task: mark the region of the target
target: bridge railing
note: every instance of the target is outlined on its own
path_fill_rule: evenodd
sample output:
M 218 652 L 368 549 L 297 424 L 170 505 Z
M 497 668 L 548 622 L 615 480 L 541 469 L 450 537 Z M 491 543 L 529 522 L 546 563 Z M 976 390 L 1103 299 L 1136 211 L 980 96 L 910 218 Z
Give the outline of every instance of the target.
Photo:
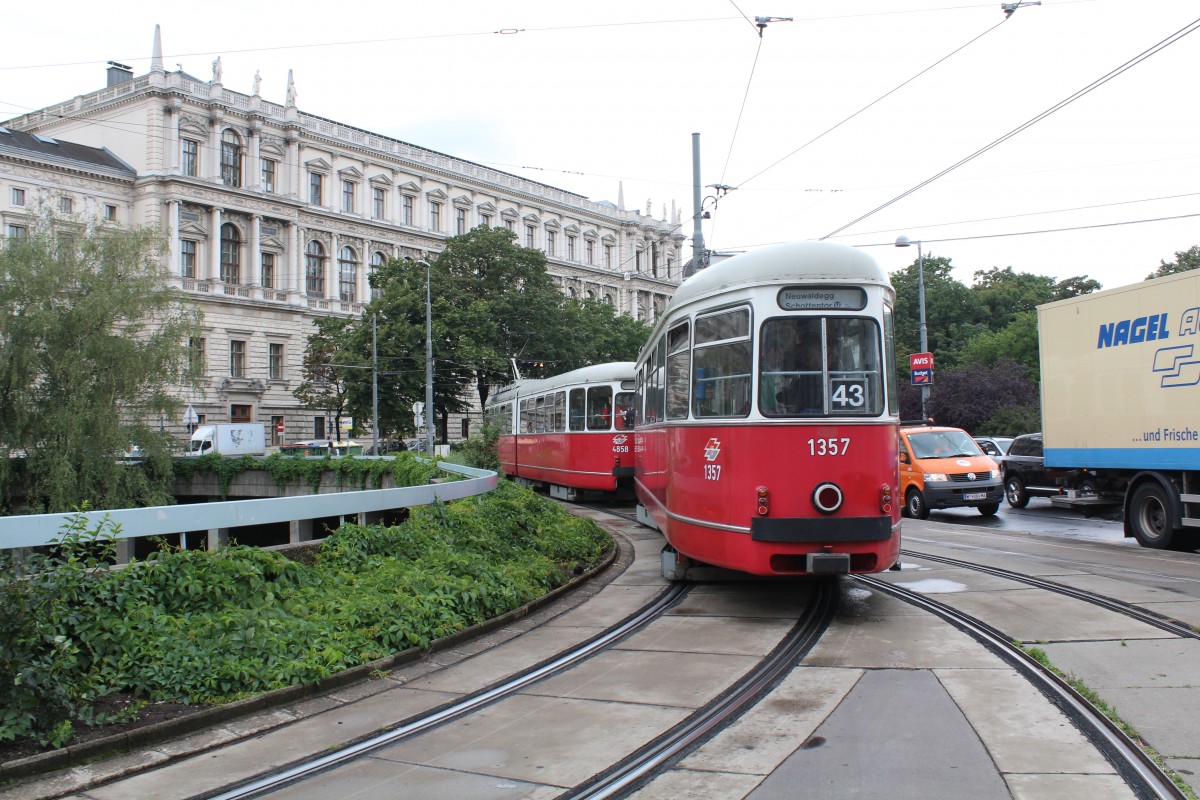
M 292 497 L 227 501 L 125 509 L 81 511 L 93 530 L 106 519 L 119 526 L 116 539 L 130 539 L 244 526 L 269 524 L 383 511 L 431 504 L 436 500 L 447 501 L 484 493 L 495 488 L 498 481 L 497 473 L 448 462 L 437 462 L 438 469 L 466 476 L 463 480 L 417 486 L 375 490 L 367 489 Z M 5 550 L 43 546 L 60 539 L 69 520 L 78 517 L 77 512 L 0 517 L 0 550 Z

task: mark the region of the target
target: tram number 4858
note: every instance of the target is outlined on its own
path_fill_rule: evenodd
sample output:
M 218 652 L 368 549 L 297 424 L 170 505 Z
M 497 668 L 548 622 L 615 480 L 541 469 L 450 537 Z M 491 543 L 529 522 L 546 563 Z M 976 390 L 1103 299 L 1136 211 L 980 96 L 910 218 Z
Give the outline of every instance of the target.
M 808 439 L 808 445 L 811 456 L 835 456 L 844 455 L 847 453 L 850 441 L 849 437 L 839 438 L 835 437 L 828 438 Z

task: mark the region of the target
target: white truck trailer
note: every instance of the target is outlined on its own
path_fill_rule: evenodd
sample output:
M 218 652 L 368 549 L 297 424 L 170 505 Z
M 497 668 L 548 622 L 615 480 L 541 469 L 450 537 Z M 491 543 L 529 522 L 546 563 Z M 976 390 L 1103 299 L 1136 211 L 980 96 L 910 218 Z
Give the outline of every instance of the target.
M 1189 551 L 1200 546 L 1200 274 L 1198 270 L 1047 304 L 1038 308 L 1044 453 L 1045 468 L 1087 470 L 1101 496 L 1121 500 L 1126 536 L 1135 536 L 1143 547 Z
M 188 444 L 187 456 L 196 457 L 214 453 L 226 456 L 265 455 L 265 429 L 263 423 L 219 423 L 202 425 L 195 429 Z

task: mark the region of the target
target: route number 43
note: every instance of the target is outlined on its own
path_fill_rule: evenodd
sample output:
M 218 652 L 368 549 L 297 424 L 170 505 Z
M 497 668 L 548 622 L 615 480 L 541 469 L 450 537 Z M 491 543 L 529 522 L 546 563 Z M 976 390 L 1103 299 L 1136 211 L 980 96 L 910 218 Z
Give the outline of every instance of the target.
M 849 437 L 838 438 L 836 437 L 828 437 L 830 438 L 809 439 L 808 444 L 810 452 L 810 456 L 835 456 L 844 455 L 847 453 L 850 441 Z

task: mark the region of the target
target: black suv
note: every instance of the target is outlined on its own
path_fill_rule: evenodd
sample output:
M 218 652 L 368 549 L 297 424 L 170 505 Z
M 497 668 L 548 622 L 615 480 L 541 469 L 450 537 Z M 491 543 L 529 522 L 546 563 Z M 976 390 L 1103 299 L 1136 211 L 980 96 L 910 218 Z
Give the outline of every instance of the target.
M 1093 478 L 1077 469 L 1046 469 L 1043 462 L 1043 435 L 1039 432 L 1021 435 L 1015 438 L 1000 464 L 1007 503 L 1014 508 L 1024 508 L 1032 496 L 1047 497 L 1062 494 L 1068 484 L 1085 494 L 1096 494 L 1096 486 Z

